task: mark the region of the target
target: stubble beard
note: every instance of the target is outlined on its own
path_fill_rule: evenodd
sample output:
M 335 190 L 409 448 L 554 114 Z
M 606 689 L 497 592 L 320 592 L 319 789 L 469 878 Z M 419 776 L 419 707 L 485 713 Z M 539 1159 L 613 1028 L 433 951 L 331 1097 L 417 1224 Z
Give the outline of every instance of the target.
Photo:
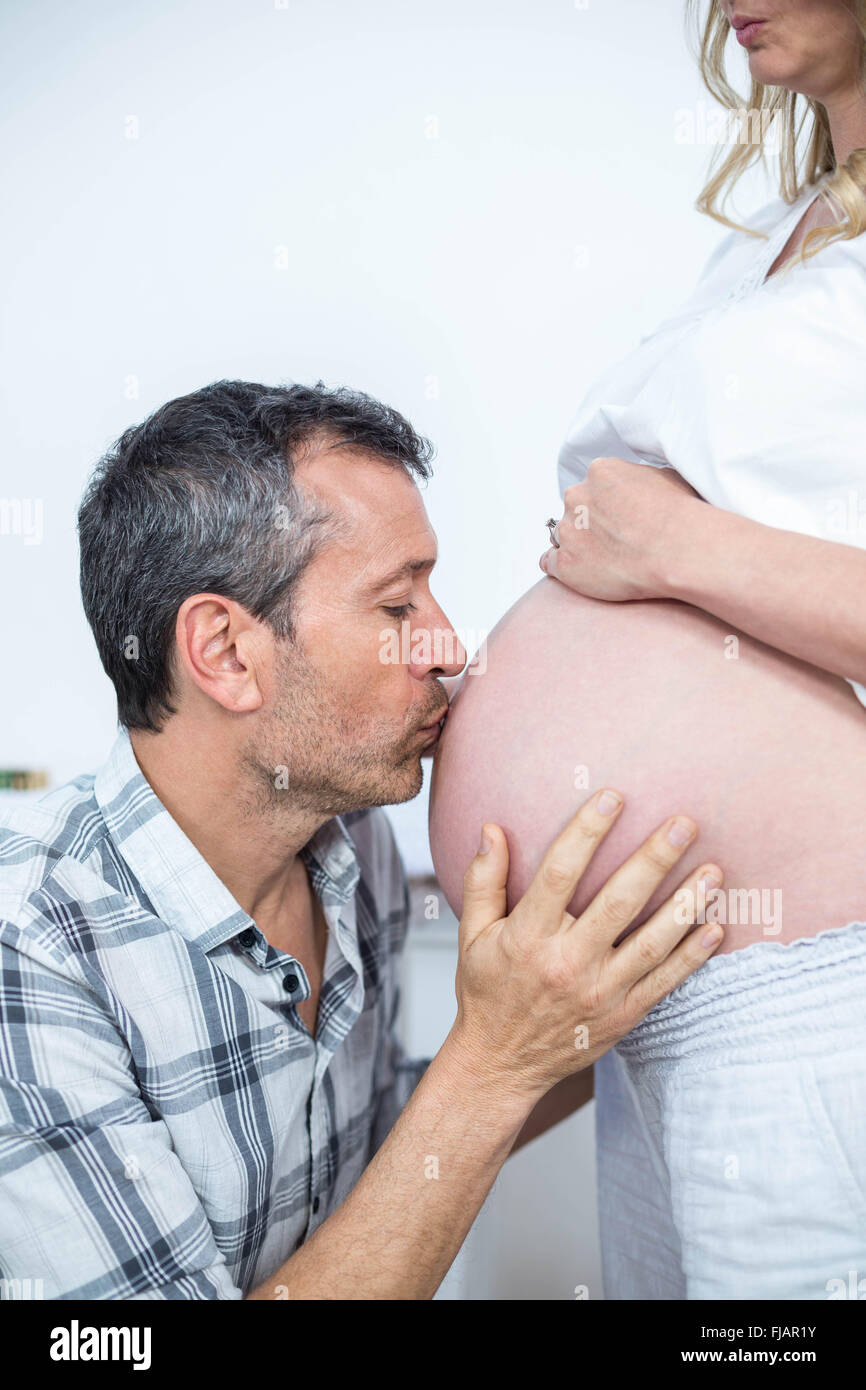
M 254 788 L 254 800 L 258 810 L 287 809 L 329 817 L 372 806 L 395 804 L 415 798 L 423 781 L 418 734 L 388 730 L 335 693 L 332 686 L 311 671 L 296 647 L 279 657 L 276 675 L 278 693 L 272 708 L 251 739 L 241 760 Z

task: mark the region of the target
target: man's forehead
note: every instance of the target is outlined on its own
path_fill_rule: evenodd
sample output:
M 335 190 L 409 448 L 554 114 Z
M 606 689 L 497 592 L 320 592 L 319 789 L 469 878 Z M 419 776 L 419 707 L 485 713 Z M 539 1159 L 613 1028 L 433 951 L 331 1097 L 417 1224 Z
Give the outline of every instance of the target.
M 395 462 L 391 462 L 366 449 L 331 443 L 324 440 L 297 460 L 294 476 L 304 491 L 319 496 L 335 511 L 342 502 L 349 515 L 357 514 L 365 507 L 372 511 L 390 508 L 396 511 L 406 506 L 407 498 L 420 503 L 420 495 L 409 473 Z
M 405 469 L 368 453 L 347 446 L 318 450 L 298 464 L 295 478 L 304 492 L 323 502 L 339 525 L 333 545 L 326 547 L 332 564 L 339 561 L 351 574 L 354 588 L 372 593 L 378 588 L 432 567 L 437 555 L 436 537 L 428 518 L 419 489 Z

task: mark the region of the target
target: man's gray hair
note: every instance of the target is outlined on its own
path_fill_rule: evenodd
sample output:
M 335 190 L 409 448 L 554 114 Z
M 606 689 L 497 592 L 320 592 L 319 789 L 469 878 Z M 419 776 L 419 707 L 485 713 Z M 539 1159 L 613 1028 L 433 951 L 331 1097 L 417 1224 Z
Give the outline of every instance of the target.
M 115 688 L 121 725 L 158 732 L 172 713 L 172 659 L 177 611 L 187 596 L 209 591 L 234 600 L 283 639 L 294 638 L 290 596 L 305 568 L 337 531 L 337 518 L 294 484 L 294 466 L 306 447 L 354 447 L 427 480 L 433 449 L 398 412 L 362 393 L 316 385 L 271 386 L 224 379 L 161 406 L 139 425 L 129 428 L 100 460 L 88 484 L 78 515 L 82 603 L 105 669 Z

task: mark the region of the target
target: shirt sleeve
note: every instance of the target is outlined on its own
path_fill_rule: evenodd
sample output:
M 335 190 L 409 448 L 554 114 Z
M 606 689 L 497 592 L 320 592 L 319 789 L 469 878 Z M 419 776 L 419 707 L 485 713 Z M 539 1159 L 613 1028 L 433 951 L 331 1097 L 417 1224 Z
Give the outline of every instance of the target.
M 392 909 L 388 916 L 387 936 L 389 959 L 389 1004 L 384 1045 L 377 1069 L 378 1081 L 371 1137 L 370 1158 L 390 1132 L 432 1059 L 428 1058 L 412 1059 L 407 1056 L 398 1025 L 401 997 L 400 977 L 411 913 L 411 902 L 408 880 L 390 823 L 383 815 L 388 853 L 388 886 L 386 898 Z
M 376 1152 L 392 1129 L 430 1063 L 431 1058 L 411 1059 L 407 1057 L 396 1029 L 392 1024 L 386 1044 L 385 1083 L 377 1093 L 374 1117 L 371 1134 L 370 1158 Z
M 55 960 L 15 927 L 0 923 L 0 1274 L 4 1281 L 29 1280 L 45 1299 L 173 1300 L 240 1299 L 197 1194 L 174 1152 L 166 1124 L 148 1110 L 137 1084 L 132 1057 L 112 1012 L 73 964 Z

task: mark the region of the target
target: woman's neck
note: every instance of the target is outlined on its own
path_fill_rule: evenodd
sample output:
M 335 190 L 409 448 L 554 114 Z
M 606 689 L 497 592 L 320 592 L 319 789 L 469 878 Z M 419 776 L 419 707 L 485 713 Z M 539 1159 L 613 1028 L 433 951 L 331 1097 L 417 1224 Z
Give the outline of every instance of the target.
M 836 164 L 840 166 L 845 164 L 853 150 L 866 148 L 866 102 L 861 88 L 856 88 L 825 103 L 830 126 L 830 130 Z

